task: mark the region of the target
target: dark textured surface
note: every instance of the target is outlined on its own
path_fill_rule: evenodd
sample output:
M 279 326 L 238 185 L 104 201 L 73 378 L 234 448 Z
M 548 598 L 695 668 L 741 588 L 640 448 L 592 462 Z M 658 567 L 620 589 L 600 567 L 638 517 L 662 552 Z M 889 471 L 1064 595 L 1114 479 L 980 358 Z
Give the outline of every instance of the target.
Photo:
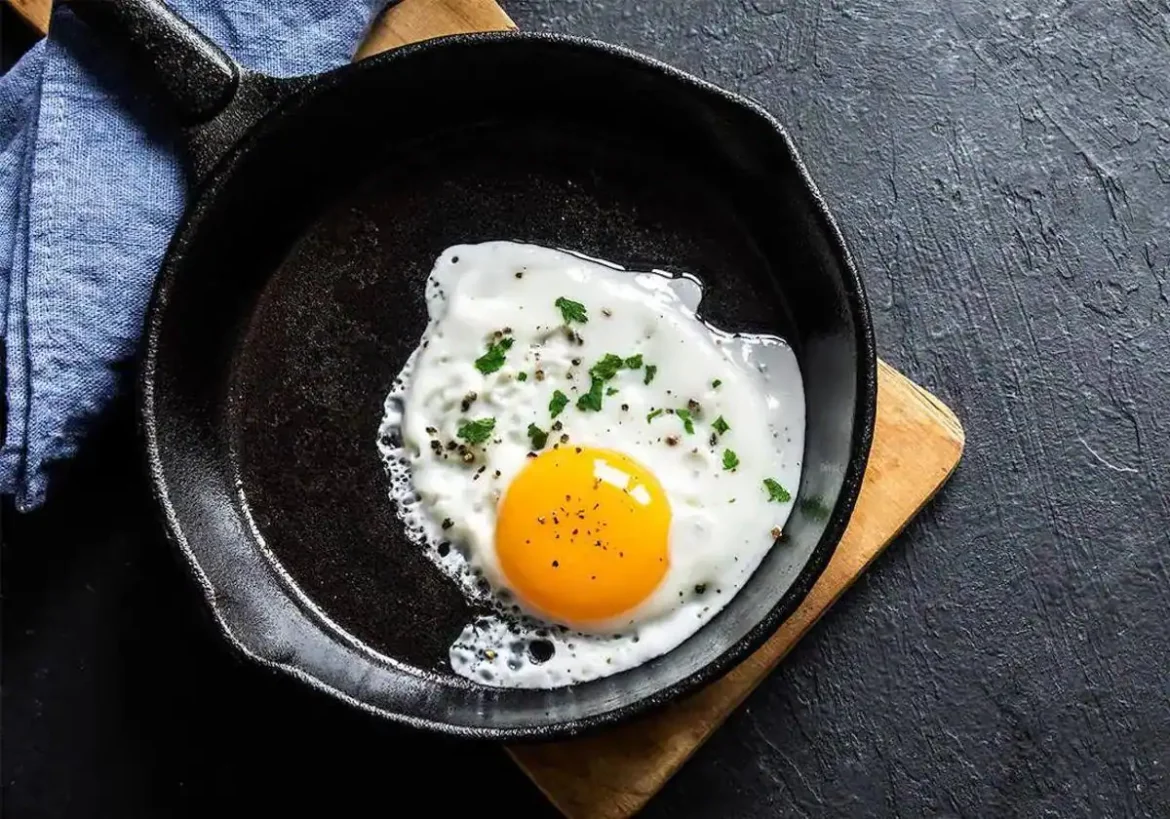
M 882 354 L 955 407 L 968 430 L 968 454 L 949 486 L 650 806 L 647 816 L 1165 816 L 1170 808 L 1170 587 L 1170 237 L 1170 10 L 1165 3 L 808 2 L 584 3 L 509 2 L 519 26 L 589 34 L 629 44 L 756 97 L 788 124 L 843 226 L 870 290 Z M 142 518 L 141 491 L 122 466 L 127 429 L 113 427 L 73 491 L 36 517 L 17 522 L 4 554 L 4 777 L 7 816 L 166 816 L 220 809 L 228 793 L 274 794 L 282 806 L 301 807 L 316 794 L 427 796 L 423 773 L 459 768 L 461 793 L 509 793 L 516 815 L 552 815 L 529 784 L 497 754 L 385 729 L 225 660 L 190 622 L 198 609 Z M 190 646 L 156 650 L 137 636 L 161 620 Z M 215 710 L 202 680 L 217 675 L 241 691 L 241 699 Z M 278 769 L 260 782 L 245 775 L 261 759 Z
M 0 73 L 7 72 L 18 59 L 37 40 L 37 31 L 18 14 L 10 4 L 0 4 Z

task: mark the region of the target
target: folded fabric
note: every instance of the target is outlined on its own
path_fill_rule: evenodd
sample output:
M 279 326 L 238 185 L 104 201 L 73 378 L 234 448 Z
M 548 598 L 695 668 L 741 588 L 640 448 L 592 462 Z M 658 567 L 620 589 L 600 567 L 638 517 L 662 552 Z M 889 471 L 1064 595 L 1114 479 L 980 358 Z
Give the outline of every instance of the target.
M 18 509 L 31 509 L 44 501 L 52 466 L 70 458 L 97 416 L 130 381 L 127 364 L 134 356 L 154 278 L 184 205 L 185 185 L 170 133 L 149 127 L 141 88 L 113 52 L 118 45 L 101 40 L 63 7 L 56 8 L 48 39 L 34 47 L 0 81 L 0 306 L 0 336 L 4 351 L 5 433 L 0 453 L 0 493 L 15 494 Z M 348 62 L 384 0 L 173 0 L 168 4 L 244 66 L 279 77 L 316 72 Z

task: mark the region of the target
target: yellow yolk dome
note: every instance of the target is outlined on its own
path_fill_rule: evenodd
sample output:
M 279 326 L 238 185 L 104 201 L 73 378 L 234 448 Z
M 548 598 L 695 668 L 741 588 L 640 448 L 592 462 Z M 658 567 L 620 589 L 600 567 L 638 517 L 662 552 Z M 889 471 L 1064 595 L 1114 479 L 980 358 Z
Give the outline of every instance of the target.
M 608 620 L 634 608 L 654 592 L 669 567 L 669 533 L 671 514 L 666 496 L 656 477 L 639 463 L 621 453 L 604 449 L 561 445 L 530 460 L 511 482 L 501 502 L 496 529 L 496 554 L 510 588 L 522 603 L 551 619 L 569 625 L 585 625 Z

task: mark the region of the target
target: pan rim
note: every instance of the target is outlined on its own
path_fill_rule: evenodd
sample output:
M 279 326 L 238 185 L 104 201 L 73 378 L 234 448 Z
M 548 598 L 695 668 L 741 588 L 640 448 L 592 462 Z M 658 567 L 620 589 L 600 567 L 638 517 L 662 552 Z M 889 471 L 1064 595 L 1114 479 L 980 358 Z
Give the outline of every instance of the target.
M 877 356 L 872 321 L 863 281 L 836 221 L 785 127 L 759 103 L 631 49 L 586 37 L 538 32 L 501 31 L 458 34 L 406 45 L 310 78 L 298 78 L 303 86 L 264 115 L 224 155 L 189 196 L 184 214 L 168 248 L 147 310 L 136 398 L 137 418 L 155 509 L 160 515 L 167 540 L 178 549 L 202 593 L 218 631 L 232 647 L 261 666 L 277 670 L 365 712 L 412 727 L 465 738 L 514 741 L 565 738 L 622 721 L 660 707 L 720 677 L 761 646 L 800 607 L 836 551 L 854 509 L 868 461 L 875 423 L 877 392 Z M 628 62 L 664 75 L 672 81 L 746 109 L 764 122 L 778 138 L 808 195 L 815 224 L 840 270 L 856 341 L 857 369 L 850 454 L 837 499 L 823 533 L 790 586 L 747 632 L 706 664 L 669 685 L 596 714 L 522 726 L 478 726 L 421 717 L 364 701 L 327 683 L 297 665 L 264 657 L 236 633 L 218 602 L 216 590 L 191 547 L 172 500 L 159 441 L 155 375 L 159 353 L 159 336 L 186 247 L 199 224 L 201 209 L 226 182 L 258 133 L 288 112 L 353 76 L 382 69 L 414 55 L 460 45 L 489 47 L 515 41 L 536 42 L 582 50 Z

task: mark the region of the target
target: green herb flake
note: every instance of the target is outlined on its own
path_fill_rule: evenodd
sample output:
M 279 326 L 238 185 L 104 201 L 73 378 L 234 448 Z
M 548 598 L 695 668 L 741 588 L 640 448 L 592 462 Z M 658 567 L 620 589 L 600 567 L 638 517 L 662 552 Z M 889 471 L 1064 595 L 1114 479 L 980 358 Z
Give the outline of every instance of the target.
M 763 483 L 769 494 L 769 500 L 784 503 L 791 500 L 791 494 L 782 485 L 773 479 L 767 477 Z
M 728 431 L 730 427 L 721 415 L 712 423 L 712 428 L 720 435 L 721 435 Z
M 649 385 L 654 378 L 658 369 L 657 365 L 645 365 L 644 385 Z
M 567 325 L 572 322 L 587 323 L 588 317 L 585 306 L 579 302 L 573 301 L 563 297 L 558 297 L 554 303 L 561 313 L 564 321 Z
M 489 417 L 465 422 L 457 429 L 457 436 L 471 444 L 482 444 L 490 438 L 496 423 L 494 418 Z
M 738 467 L 740 462 L 736 453 L 729 449 L 725 449 L 722 458 L 722 462 L 724 470 L 732 470 Z
M 694 426 L 691 413 L 686 409 L 676 409 L 675 413 L 683 423 L 686 434 L 694 434 Z
M 528 379 L 528 374 L 525 372 L 520 372 L 517 376 L 517 381 L 523 382 Z
M 476 368 L 485 375 L 493 373 L 499 370 L 505 362 L 506 351 L 511 348 L 514 342 L 512 338 L 505 337 L 494 343 L 489 345 L 486 353 L 475 361 Z
M 609 387 L 606 391 L 606 396 L 610 396 L 614 395 L 618 393 L 618 389 L 613 387 Z
M 640 354 L 626 358 L 623 365 L 628 369 L 640 369 L 643 365 L 643 356 Z
M 576 405 L 579 410 L 586 411 L 600 411 L 602 407 L 602 392 L 604 381 L 595 376 L 592 380 L 590 391 L 579 397 Z
M 549 432 L 540 429 L 534 423 L 530 423 L 527 429 L 527 433 L 531 441 L 533 450 L 536 451 L 543 449 L 547 442 Z
M 569 401 L 568 397 L 564 393 L 559 390 L 555 390 L 550 400 L 549 407 L 550 414 L 552 418 L 556 418 L 564 409 L 567 405 Z
M 605 355 L 602 359 L 592 366 L 589 371 L 590 375 L 595 379 L 599 379 L 605 381 L 612 379 L 623 366 L 625 361 L 619 356 L 611 353 Z
M 648 424 L 655 418 L 663 414 L 664 414 L 664 410 L 660 408 L 654 410 L 648 414 L 646 419 Z
M 723 382 L 719 379 L 715 379 L 711 384 L 712 388 L 716 388 L 720 387 Z

